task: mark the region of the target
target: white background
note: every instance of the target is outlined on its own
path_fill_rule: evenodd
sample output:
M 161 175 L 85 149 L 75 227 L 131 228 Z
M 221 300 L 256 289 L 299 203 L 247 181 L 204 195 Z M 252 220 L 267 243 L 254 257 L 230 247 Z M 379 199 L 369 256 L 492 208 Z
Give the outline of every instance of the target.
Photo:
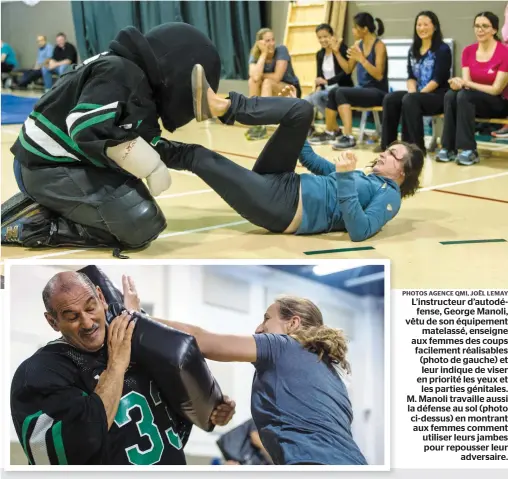
M 392 467 L 404 469 L 455 468 L 508 468 L 508 461 L 460 461 L 460 455 L 468 452 L 423 452 L 424 443 L 421 439 L 421 433 L 416 433 L 412 431 L 414 423 L 410 422 L 410 416 L 417 413 L 408 413 L 407 402 L 407 394 L 414 394 L 417 399 L 421 389 L 415 378 L 421 375 L 421 365 L 418 357 L 415 353 L 415 345 L 411 345 L 411 339 L 417 337 L 424 337 L 417 333 L 422 326 L 408 326 L 405 320 L 417 317 L 416 306 L 411 306 L 411 297 L 402 295 L 402 290 L 393 290 L 392 295 L 392 344 L 394 348 L 392 359 L 392 377 L 394 381 L 392 385 L 392 441 L 393 460 Z M 441 309 L 445 306 L 421 306 L 427 309 Z M 493 454 L 493 452 L 476 451 L 472 454 Z M 497 425 L 501 423 L 471 423 L 476 425 L 485 424 Z M 453 299 L 465 299 L 461 296 L 449 296 Z M 507 451 L 495 451 L 499 454 L 508 455 Z M 508 432 L 496 432 L 497 435 L 508 435 Z M 454 393 L 455 396 L 465 396 L 465 393 Z M 435 297 L 431 298 L 439 299 L 448 298 L 444 296 Z M 473 393 L 487 396 L 491 393 Z M 459 434 L 477 434 L 468 431 Z M 506 364 L 497 364 L 498 367 L 506 367 Z M 444 405 L 447 403 L 428 403 L 438 405 Z M 446 444 L 457 444 L 452 441 L 447 441 Z M 429 412 L 420 414 L 437 415 Z M 493 434 L 487 431 L 479 434 Z M 475 369 L 477 365 L 467 366 Z M 453 346 L 438 346 L 433 347 L 455 347 Z M 454 309 L 461 306 L 449 306 Z M 457 328 L 462 326 L 447 326 Z M 445 432 L 439 434 L 454 434 Z M 430 295 L 422 298 L 429 299 Z M 451 363 L 443 366 L 450 367 Z M 461 387 L 465 384 L 456 384 Z M 424 326 L 431 328 L 436 326 Z

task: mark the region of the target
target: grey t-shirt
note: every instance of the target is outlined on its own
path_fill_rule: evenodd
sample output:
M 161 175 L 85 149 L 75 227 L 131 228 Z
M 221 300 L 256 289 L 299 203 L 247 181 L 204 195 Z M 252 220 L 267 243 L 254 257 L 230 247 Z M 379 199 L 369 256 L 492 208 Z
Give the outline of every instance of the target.
M 251 404 L 252 416 L 264 446 L 276 464 L 288 464 L 309 463 L 329 465 L 366 465 L 366 460 L 352 437 L 351 428 L 353 413 L 346 387 L 337 372 L 323 361 L 319 361 L 317 355 L 306 350 L 295 340 L 287 335 L 273 334 L 254 334 L 257 347 L 257 359 L 254 364 L 256 371 L 253 382 Z
M 299 84 L 299 81 L 295 74 L 292 66 L 291 59 L 289 52 L 286 46 L 280 45 L 275 47 L 274 56 L 270 62 L 265 62 L 264 69 L 264 73 L 274 73 L 277 60 L 284 60 L 288 61 L 288 65 L 285 73 L 281 81 L 295 86 Z M 249 64 L 257 63 L 257 60 L 250 54 Z

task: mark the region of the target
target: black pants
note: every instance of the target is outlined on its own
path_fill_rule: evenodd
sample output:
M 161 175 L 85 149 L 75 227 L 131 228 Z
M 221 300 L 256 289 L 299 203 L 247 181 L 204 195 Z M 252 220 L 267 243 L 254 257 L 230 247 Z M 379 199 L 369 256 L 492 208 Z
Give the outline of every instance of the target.
M 299 197 L 300 177 L 295 172 L 297 161 L 313 118 L 313 107 L 306 100 L 276 97 L 257 97 L 247 98 L 237 93 L 230 93 L 231 107 L 221 119 L 223 123 L 232 124 L 235 120 L 246 125 L 280 124 L 277 129 L 268 141 L 251 171 L 216 153 L 198 145 L 190 145 L 171 142 L 166 143 L 167 150 L 160 155 L 169 168 L 191 170 L 220 195 L 233 209 L 250 222 L 272 232 L 281 233 L 291 224 L 297 210 Z
M 441 89 L 430 93 L 409 93 L 406 91 L 396 91 L 385 96 L 383 102 L 383 112 L 382 135 L 381 147 L 385 149 L 392 143 L 397 140 L 397 132 L 400 120 L 402 124 L 402 140 L 417 145 L 425 152 L 423 117 L 437 115 L 443 113 L 444 109 L 444 97 L 447 90 Z
M 32 69 L 25 72 L 24 72 L 22 77 L 20 81 L 18 82 L 18 86 L 24 87 L 35 81 L 40 78 L 42 78 L 42 72 L 39 68 L 39 70 Z
M 1 72 L 4 73 L 9 73 L 14 69 L 14 65 L 5 63 L 6 62 L 1 62 Z
M 328 96 L 327 108 L 337 111 L 338 107 L 344 104 L 348 104 L 352 106 L 367 108 L 382 105 L 386 92 L 375 88 L 347 87 L 338 87 L 330 92 Z
M 442 144 L 443 148 L 451 151 L 460 150 L 476 150 L 477 146 L 475 139 L 475 117 L 498 118 L 503 118 L 508 116 L 508 101 L 500 96 L 494 96 L 486 93 L 473 90 L 462 90 L 458 91 L 450 90 L 445 94 L 444 107 L 444 127 L 442 139 Z
M 142 181 L 113 170 L 77 167 L 57 166 L 35 169 L 29 169 L 18 163 L 20 170 L 17 176 L 18 182 L 23 181 L 19 188 L 38 203 L 74 222 L 109 234 L 124 246 L 135 249 L 144 246 L 157 237 L 166 227 L 166 218 Z

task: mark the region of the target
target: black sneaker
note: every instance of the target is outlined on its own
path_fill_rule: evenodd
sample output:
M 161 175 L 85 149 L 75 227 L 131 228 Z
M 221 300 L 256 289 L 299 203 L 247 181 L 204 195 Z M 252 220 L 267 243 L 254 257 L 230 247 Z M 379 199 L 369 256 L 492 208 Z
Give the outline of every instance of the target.
M 356 141 L 353 135 L 344 135 L 343 136 L 335 141 L 332 145 L 332 149 L 334 150 L 338 150 L 354 148 L 356 145 Z
M 337 137 L 335 133 L 328 133 L 325 131 L 322 132 L 313 134 L 308 140 L 310 144 L 314 145 L 318 145 L 331 144 L 335 141 Z

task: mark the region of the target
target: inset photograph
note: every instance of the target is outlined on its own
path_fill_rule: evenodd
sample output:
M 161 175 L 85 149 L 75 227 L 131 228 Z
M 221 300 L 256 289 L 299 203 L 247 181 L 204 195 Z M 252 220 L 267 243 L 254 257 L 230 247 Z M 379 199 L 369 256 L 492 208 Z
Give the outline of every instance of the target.
M 316 263 L 275 265 L 191 264 L 143 265 L 131 262 L 99 264 L 6 264 L 7 305 L 10 331 L 5 335 L 5 360 L 9 362 L 10 417 L 9 422 L 10 469 L 36 469 L 40 466 L 179 466 L 182 470 L 189 466 L 217 467 L 264 466 L 313 466 L 317 468 L 389 470 L 389 268 L 387 262 L 329 261 Z

